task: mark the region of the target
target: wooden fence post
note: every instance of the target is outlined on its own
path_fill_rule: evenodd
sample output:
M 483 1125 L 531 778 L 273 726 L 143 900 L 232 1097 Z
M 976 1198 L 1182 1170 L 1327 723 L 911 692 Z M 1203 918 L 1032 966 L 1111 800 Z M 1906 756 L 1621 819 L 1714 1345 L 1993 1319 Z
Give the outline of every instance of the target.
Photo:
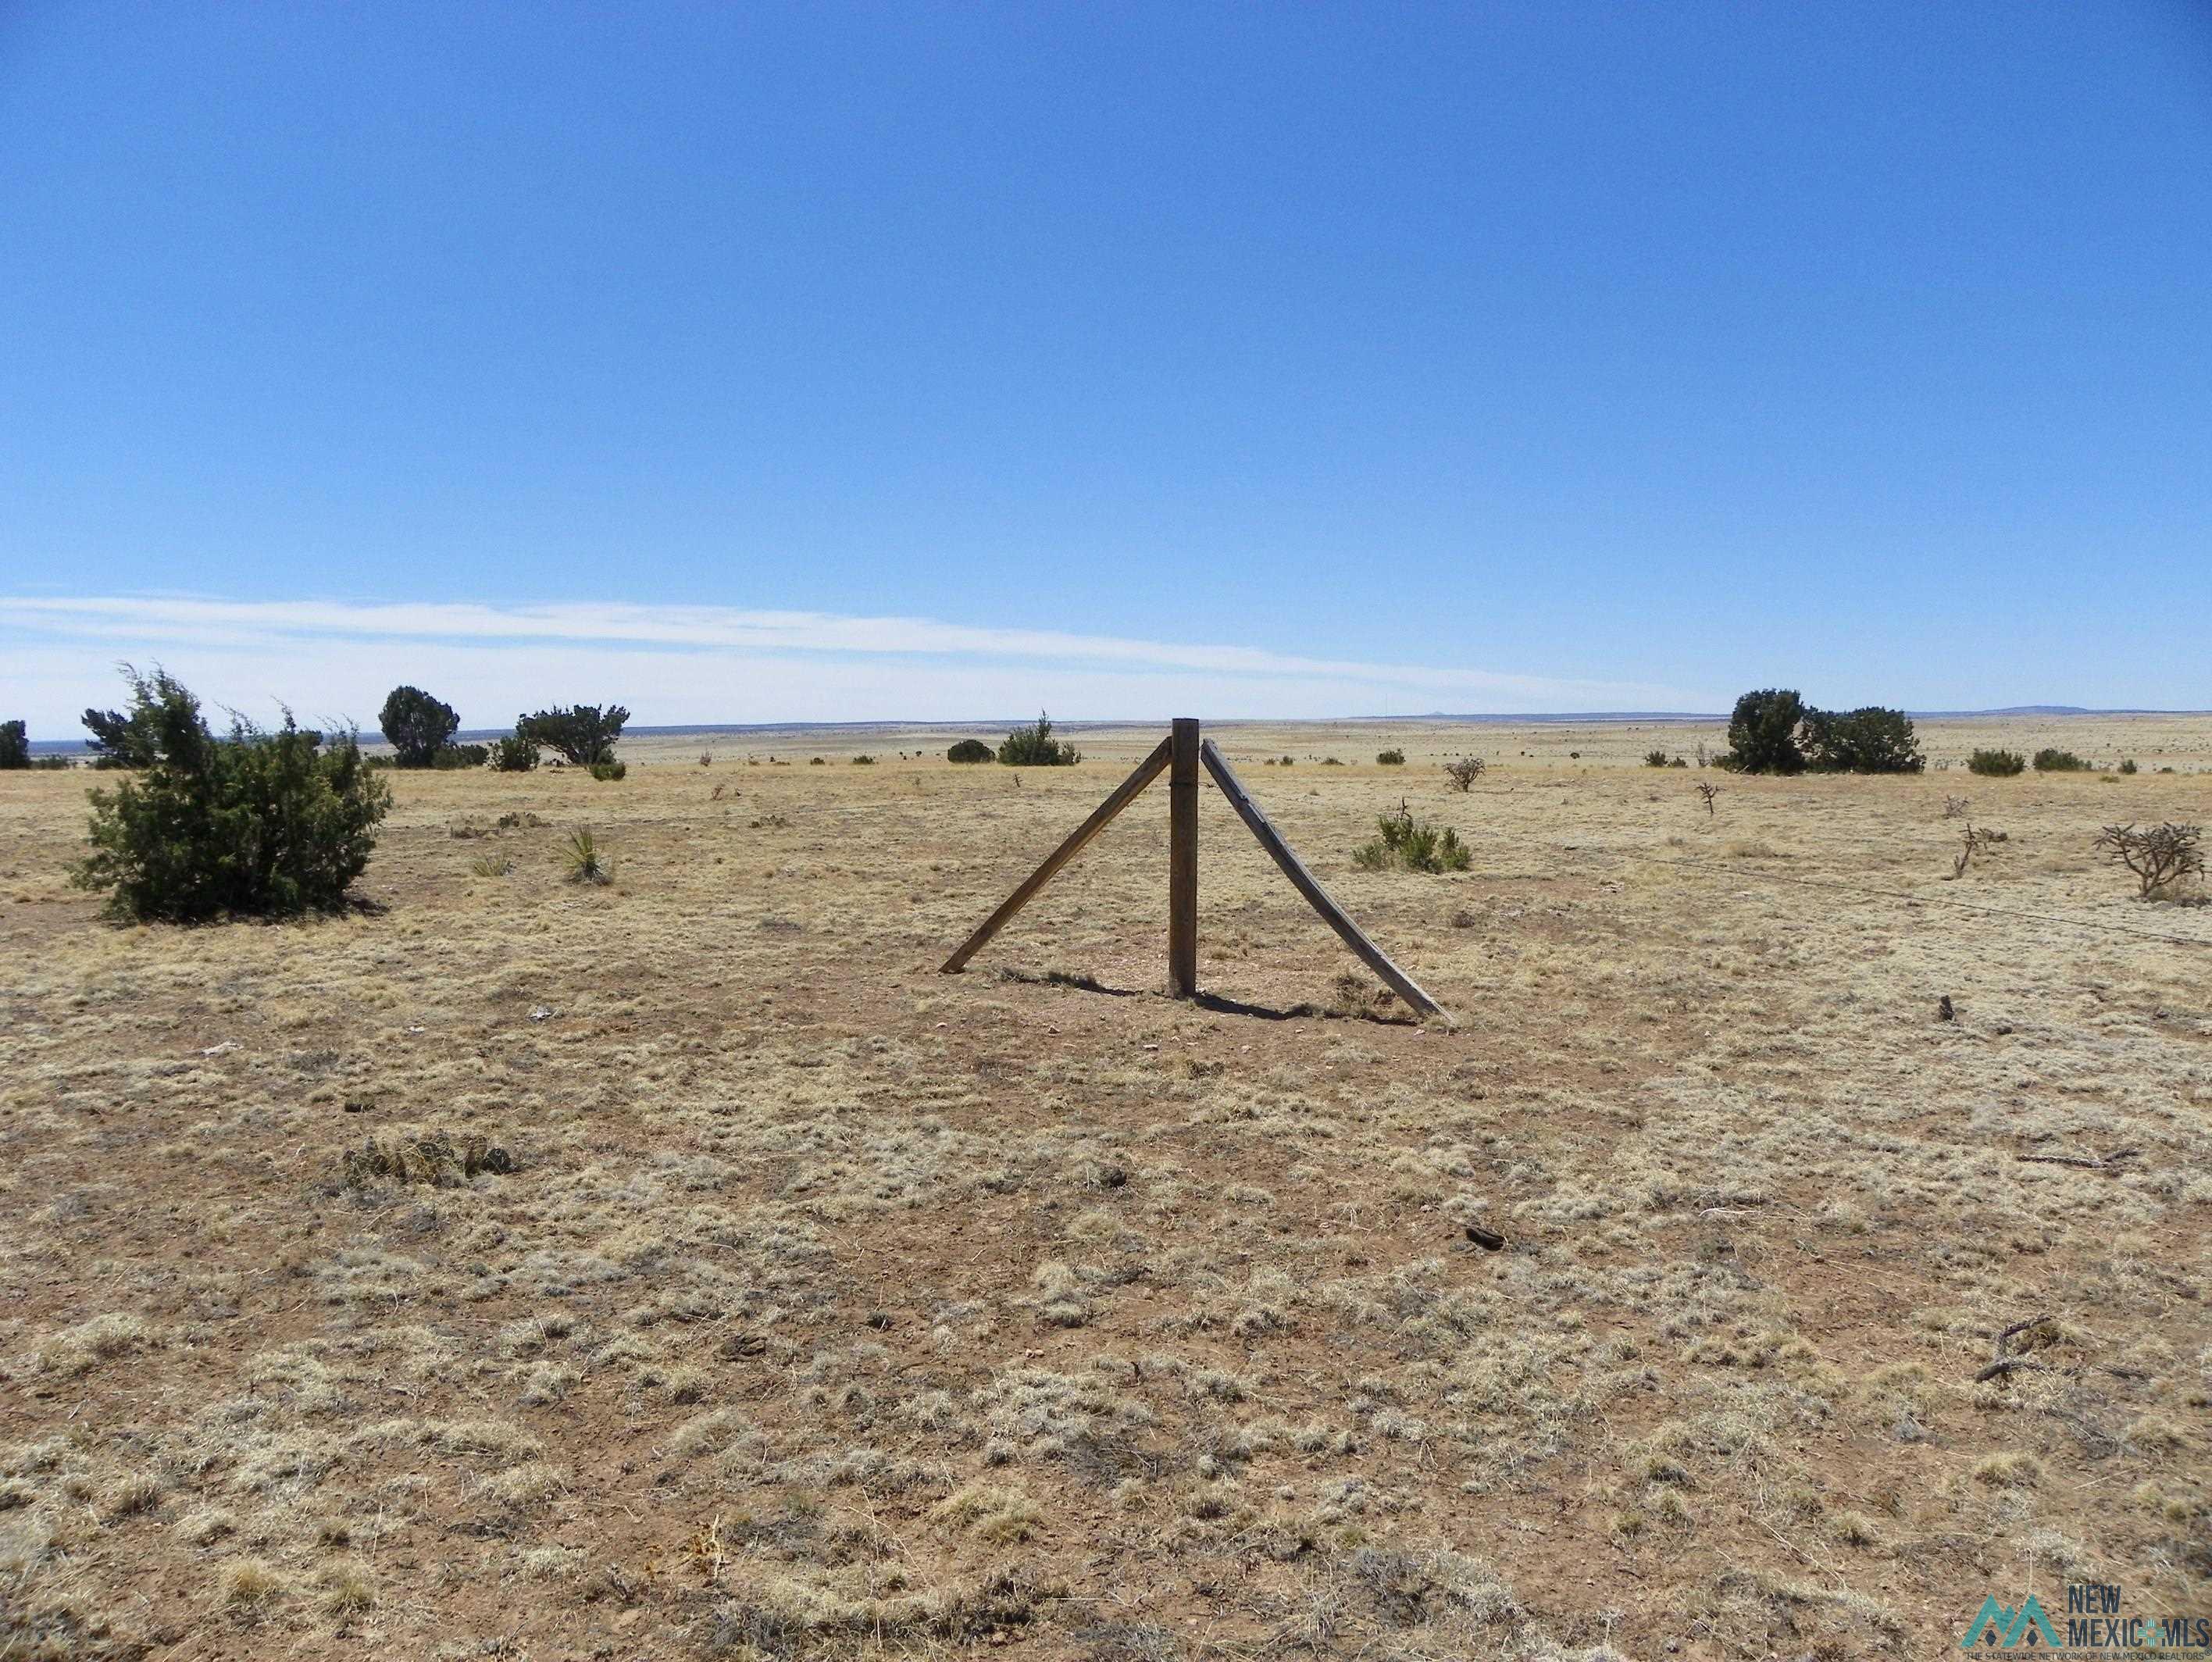
M 1188 999 L 1197 995 L 1198 882 L 1198 807 L 1200 768 L 1199 720 L 1178 718 L 1171 724 L 1170 779 L 1169 990 L 1171 997 Z

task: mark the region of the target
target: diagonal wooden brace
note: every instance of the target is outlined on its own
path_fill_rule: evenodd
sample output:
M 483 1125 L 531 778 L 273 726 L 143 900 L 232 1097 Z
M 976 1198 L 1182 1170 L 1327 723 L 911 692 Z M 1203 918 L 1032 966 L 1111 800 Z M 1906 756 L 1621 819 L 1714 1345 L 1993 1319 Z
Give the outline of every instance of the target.
M 1164 739 L 1128 777 L 941 966 L 941 973 L 956 973 L 1035 896 L 1036 893 L 1170 763 L 1172 741 Z
M 1414 1010 L 1442 1018 L 1447 1025 L 1455 1025 L 1451 1016 L 1382 952 L 1320 885 L 1249 795 L 1213 742 L 1206 740 L 1200 748 L 1204 765 L 1240 817 L 1298 892 L 1358 957 Z

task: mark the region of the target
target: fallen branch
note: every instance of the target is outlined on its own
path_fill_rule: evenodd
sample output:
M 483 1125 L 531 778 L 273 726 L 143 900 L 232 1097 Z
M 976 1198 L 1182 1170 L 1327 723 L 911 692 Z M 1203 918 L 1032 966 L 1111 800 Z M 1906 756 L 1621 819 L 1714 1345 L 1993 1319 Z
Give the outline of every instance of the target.
M 2106 1170 L 2140 1156 L 2140 1149 L 2133 1147 L 2115 1151 L 2106 1156 L 2086 1156 L 2020 1154 L 2015 1157 L 2022 1162 L 2053 1164 L 2094 1170 Z
M 2007 1342 L 2015 1336 L 2050 1321 L 2052 1318 L 2046 1313 L 2014 1324 L 2002 1330 L 1995 1337 L 1995 1354 L 2000 1357 L 2004 1355 Z
M 1974 1382 L 1979 1383 L 2006 1375 L 2018 1369 L 2049 1371 L 2048 1365 L 2025 1356 L 2007 1356 L 2007 1343 L 2015 1337 L 2049 1321 L 2051 1318 L 2045 1313 L 2014 1323 L 2001 1330 L 1994 1337 L 1994 1361 L 1974 1376 Z

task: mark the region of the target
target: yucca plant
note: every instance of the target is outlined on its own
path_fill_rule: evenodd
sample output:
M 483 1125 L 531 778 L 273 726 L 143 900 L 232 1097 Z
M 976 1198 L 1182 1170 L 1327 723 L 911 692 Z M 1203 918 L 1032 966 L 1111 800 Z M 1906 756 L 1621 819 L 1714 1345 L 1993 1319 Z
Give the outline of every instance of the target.
M 563 849 L 567 882 L 605 885 L 612 881 L 612 864 L 606 850 L 598 844 L 591 830 L 580 828 L 572 834 Z

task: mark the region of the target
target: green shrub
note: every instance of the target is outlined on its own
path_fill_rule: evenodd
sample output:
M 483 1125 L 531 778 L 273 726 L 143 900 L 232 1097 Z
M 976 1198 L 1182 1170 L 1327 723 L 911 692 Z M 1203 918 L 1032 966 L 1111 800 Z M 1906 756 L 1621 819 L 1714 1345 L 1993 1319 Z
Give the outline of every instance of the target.
M 1403 803 L 1398 814 L 1378 818 L 1378 836 L 1353 851 L 1353 864 L 1363 870 L 1401 869 L 1429 873 L 1464 870 L 1471 865 L 1471 851 L 1461 841 L 1455 829 L 1416 822 Z
M 826 765 L 824 758 L 817 755 L 811 758 L 809 766 L 822 766 Z
M 1376 759 L 1378 765 L 1388 766 L 1403 766 L 1406 762 L 1406 755 L 1402 749 L 1393 748 L 1378 753 Z
M 1848 713 L 1808 709 L 1803 716 L 1802 743 L 1808 766 L 1817 771 L 1876 774 L 1919 773 L 1926 763 L 1915 735 L 1914 724 L 1900 711 L 1878 707 L 1863 707 Z
M 490 755 L 489 746 L 472 743 L 459 745 L 447 744 L 438 750 L 432 760 L 431 766 L 439 770 L 467 770 L 484 767 Z
M 2044 748 L 2034 754 L 2032 765 L 2037 772 L 2075 772 L 2089 771 L 2091 765 L 2073 753 L 2053 748 Z
M 2138 764 L 2133 758 L 2128 758 L 2122 761 L 2118 765 L 2118 771 L 2121 775 L 2136 775 L 2139 771 Z
M 550 709 L 519 718 L 516 736 L 557 752 L 573 765 L 586 766 L 611 760 L 613 746 L 630 713 L 619 705 L 605 707 L 579 705 Z
M 863 753 L 855 755 L 851 760 L 852 765 L 870 766 L 875 765 L 877 760 L 872 755 Z
M 998 749 L 997 758 L 1001 764 L 1014 766 L 1072 766 L 1079 761 L 1079 753 L 1073 744 L 1054 739 L 1049 718 L 1042 713 L 1035 725 L 1015 730 Z
M 1665 749 L 1655 749 L 1646 752 L 1644 763 L 1647 767 L 1663 768 L 1669 766 L 1669 755 Z
M 580 828 L 572 834 L 562 851 L 566 881 L 575 883 L 603 885 L 611 883 L 613 865 L 606 850 L 599 844 L 591 830 Z
M 2025 772 L 2027 759 L 2017 753 L 2004 749 L 1978 749 L 1972 753 L 1967 764 L 1970 773 L 1986 777 L 2014 777 Z
M 535 769 L 539 764 L 539 748 L 536 743 L 518 732 L 495 741 L 489 750 L 491 766 L 496 770 L 505 772 L 522 772 Z
M 987 763 L 993 761 L 994 756 L 992 748 L 980 740 L 970 737 L 959 741 L 951 746 L 946 753 L 948 761 L 959 764 Z
M 103 769 L 143 768 L 153 766 L 157 758 L 159 740 L 153 725 L 153 715 L 136 705 L 129 714 L 113 710 L 85 709 L 82 719 L 91 736 L 87 743 L 94 756 L 94 767 Z M 127 665 L 123 668 L 126 678 L 136 684 L 136 671 Z
M 404 685 L 390 692 L 380 712 L 379 724 L 383 738 L 394 748 L 394 765 L 405 768 L 422 768 L 438 765 L 438 756 L 449 745 L 460 721 L 454 709 L 417 688 Z
M 0 770 L 21 770 L 31 767 L 26 722 L 18 719 L 0 723 Z
M 626 777 L 626 764 L 619 761 L 607 758 L 592 762 L 590 767 L 590 775 L 595 781 L 605 782 L 618 781 Z
M 143 777 L 92 794 L 91 854 L 72 874 L 77 886 L 106 892 L 112 915 L 186 922 L 228 914 L 283 914 L 339 908 L 374 848 L 374 828 L 390 809 L 390 788 L 368 769 L 353 733 L 324 748 L 320 735 L 297 728 L 288 711 L 282 728 L 268 732 L 235 717 L 228 739 L 216 739 L 201 717 L 198 700 L 162 670 L 143 677 L 126 667 L 133 708 L 119 724 L 143 759 Z
M 1796 690 L 1771 688 L 1745 693 L 1738 699 L 1728 728 L 1731 750 L 1723 764 L 1739 773 L 1795 774 L 1803 772 L 1807 762 L 1796 737 L 1807 712 L 1799 694 Z

